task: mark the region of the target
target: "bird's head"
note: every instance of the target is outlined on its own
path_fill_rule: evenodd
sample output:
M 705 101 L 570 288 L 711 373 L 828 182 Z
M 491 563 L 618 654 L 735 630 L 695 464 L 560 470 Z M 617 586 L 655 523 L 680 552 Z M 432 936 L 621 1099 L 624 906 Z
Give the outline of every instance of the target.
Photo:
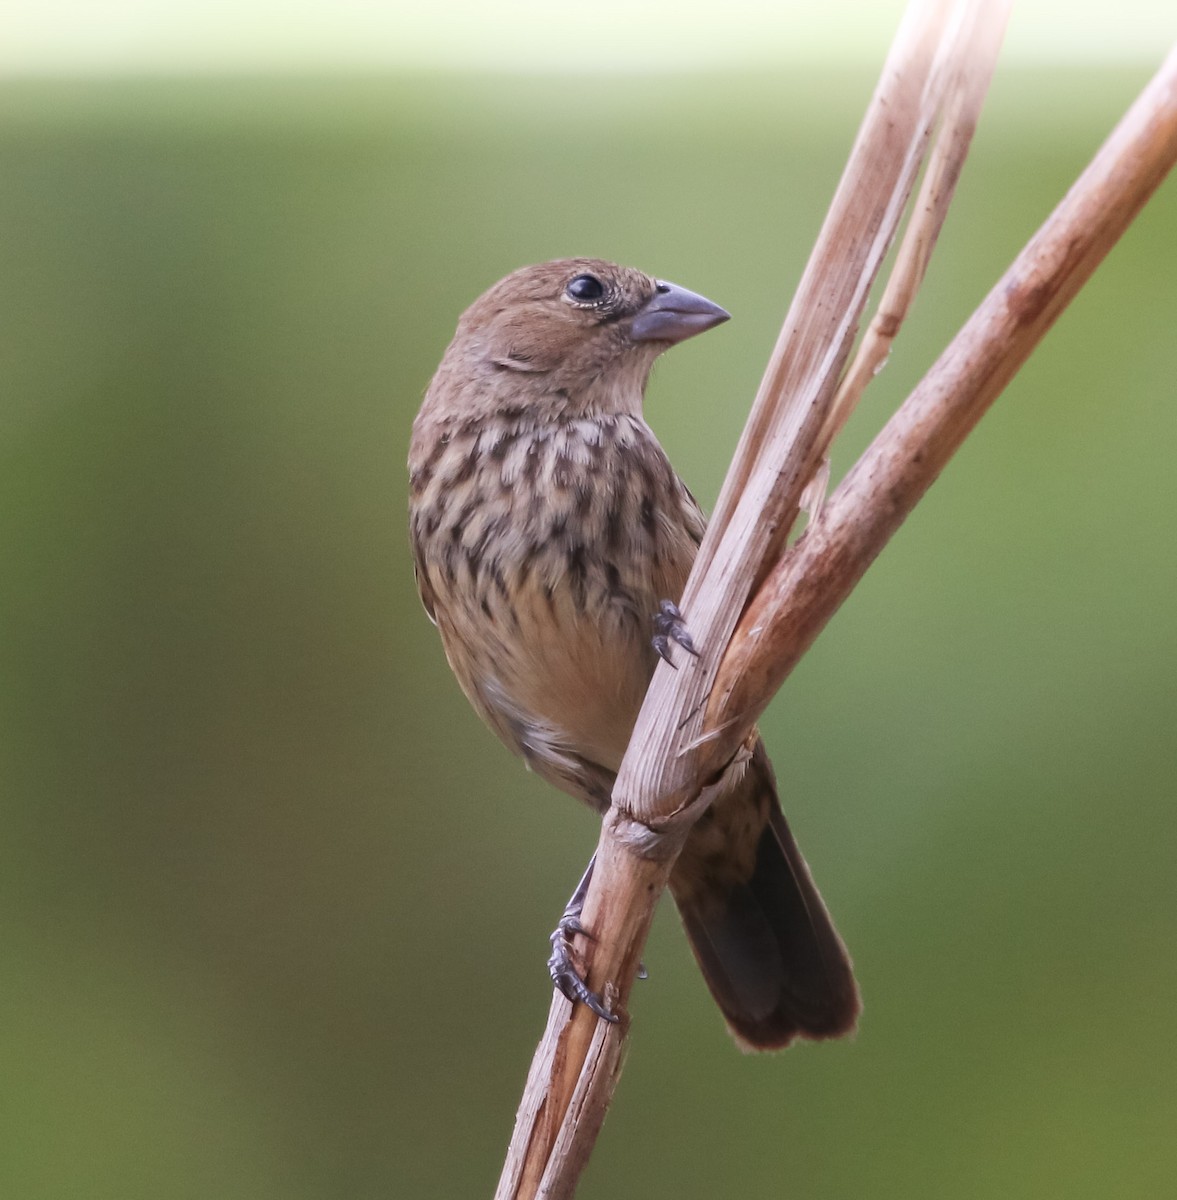
M 471 417 L 526 397 L 531 404 L 571 415 L 638 410 L 653 361 L 667 348 L 729 319 L 727 311 L 700 295 L 630 268 L 591 258 L 571 258 L 525 267 L 500 280 L 465 311 L 429 392 L 443 394 L 451 416 L 455 407 Z

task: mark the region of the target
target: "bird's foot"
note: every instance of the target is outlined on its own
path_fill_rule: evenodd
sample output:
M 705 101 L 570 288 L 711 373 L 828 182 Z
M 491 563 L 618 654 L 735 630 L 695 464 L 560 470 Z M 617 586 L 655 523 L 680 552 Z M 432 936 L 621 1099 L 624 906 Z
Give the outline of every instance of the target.
M 583 925 L 580 919 L 595 861 L 594 855 L 550 938 L 553 949 L 547 965 L 553 984 L 570 1002 L 585 1004 L 596 1016 L 615 1024 L 619 1018 L 608 1011 L 602 998 L 589 987 L 573 959 L 572 940 L 577 933 L 591 940 L 593 936 Z
M 658 612 L 654 617 L 653 622 L 655 635 L 652 640 L 653 647 L 660 657 L 672 667 L 676 667 L 670 655 L 670 642 L 676 643 L 692 656 L 698 657 L 698 653 L 680 611 L 675 603 L 669 600 L 664 600 L 660 603 Z
M 548 961 L 549 974 L 556 988 L 571 1002 L 584 1004 L 599 1017 L 611 1023 L 616 1023 L 619 1018 L 608 1011 L 601 997 L 588 986 L 572 959 L 571 939 L 576 934 L 592 937 L 578 920 L 565 916 L 559 923 L 551 936 L 553 951 Z

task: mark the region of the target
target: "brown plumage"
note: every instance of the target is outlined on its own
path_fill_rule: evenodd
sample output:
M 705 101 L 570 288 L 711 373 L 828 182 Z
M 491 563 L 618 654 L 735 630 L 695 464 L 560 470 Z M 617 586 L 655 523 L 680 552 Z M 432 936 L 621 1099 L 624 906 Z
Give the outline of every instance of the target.
M 653 362 L 669 346 L 728 318 L 725 312 L 701 297 L 628 268 L 593 259 L 568 259 L 520 269 L 491 288 L 463 314 L 414 424 L 410 454 L 411 534 L 419 590 L 464 693 L 498 737 L 549 782 L 603 812 L 656 661 L 653 620 L 662 601 L 679 599 L 704 529 L 704 517 L 642 417 L 643 394 Z M 744 774 L 693 828 L 670 883 L 700 967 L 735 1037 L 748 1048 L 777 1048 L 800 1036 L 835 1037 L 852 1029 L 860 1006 L 849 960 L 781 814 L 768 757 L 756 736 Z

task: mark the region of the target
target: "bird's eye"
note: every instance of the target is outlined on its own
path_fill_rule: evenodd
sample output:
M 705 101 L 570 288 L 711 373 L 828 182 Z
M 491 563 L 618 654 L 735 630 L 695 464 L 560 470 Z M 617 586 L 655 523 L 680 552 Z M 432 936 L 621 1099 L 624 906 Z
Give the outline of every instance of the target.
M 604 295 L 605 289 L 600 280 L 591 274 L 583 274 L 571 279 L 566 288 L 566 294 L 572 299 L 578 302 L 585 303 L 596 301 Z

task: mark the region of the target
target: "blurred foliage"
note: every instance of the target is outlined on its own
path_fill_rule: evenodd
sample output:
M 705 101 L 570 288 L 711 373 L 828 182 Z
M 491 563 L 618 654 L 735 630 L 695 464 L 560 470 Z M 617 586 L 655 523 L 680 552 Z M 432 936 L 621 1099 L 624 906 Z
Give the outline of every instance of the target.
M 0 87 L 0 694 L 1 1194 L 24 1200 L 489 1196 L 548 999 L 544 940 L 594 842 L 593 818 L 527 775 L 478 724 L 459 694 L 414 594 L 404 529 L 406 444 L 411 417 L 461 308 L 513 266 L 573 252 L 627 260 L 715 297 L 737 319 L 666 357 L 651 387 L 649 417 L 702 499 L 712 501 L 785 307 L 843 162 L 873 80 L 817 70 L 763 76 L 15 82 Z M 793 822 L 859 966 L 867 1009 L 857 1041 L 747 1060 L 727 1040 L 668 909 L 648 949 L 629 1066 L 583 1196 L 1094 1197 L 1164 1194 L 1177 1170 L 1173 850 L 1177 759 L 1174 344 L 1177 194 L 1171 183 L 1154 201 L 870 573 L 782 693 L 764 724 Z M 1142 71 L 1001 73 L 913 324 L 838 451 L 846 467 L 1070 183 L 1145 79 Z

